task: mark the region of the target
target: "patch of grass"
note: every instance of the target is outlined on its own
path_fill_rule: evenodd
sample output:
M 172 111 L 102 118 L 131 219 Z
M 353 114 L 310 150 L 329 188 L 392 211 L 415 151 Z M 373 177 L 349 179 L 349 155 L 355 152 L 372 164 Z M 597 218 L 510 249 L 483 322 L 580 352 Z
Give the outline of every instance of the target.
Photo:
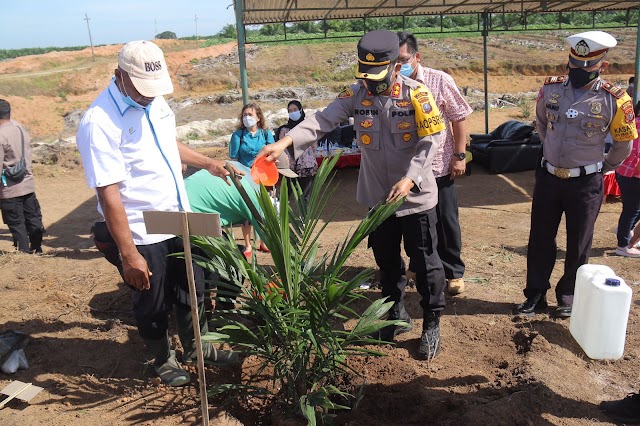
M 195 130 L 192 130 L 188 132 L 186 136 L 187 140 L 191 141 L 193 140 L 197 140 L 201 139 L 201 137 L 200 133 Z
M 520 110 L 523 118 L 528 118 L 531 116 L 533 108 L 532 103 L 530 99 L 522 98 L 519 103 Z

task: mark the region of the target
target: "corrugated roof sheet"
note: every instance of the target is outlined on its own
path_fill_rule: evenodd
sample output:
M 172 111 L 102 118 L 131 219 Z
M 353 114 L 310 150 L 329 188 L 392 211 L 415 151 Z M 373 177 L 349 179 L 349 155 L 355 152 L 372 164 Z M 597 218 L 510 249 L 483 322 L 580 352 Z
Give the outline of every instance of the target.
M 349 19 L 371 17 L 407 16 L 422 15 L 463 14 L 488 12 L 493 13 L 523 13 L 624 10 L 640 8 L 638 0 L 630 1 L 597 0 L 585 1 L 555 1 L 545 0 L 531 1 L 527 0 L 515 1 L 480 0 L 242 0 L 243 8 L 242 20 L 245 25 L 319 20 L 326 19 Z

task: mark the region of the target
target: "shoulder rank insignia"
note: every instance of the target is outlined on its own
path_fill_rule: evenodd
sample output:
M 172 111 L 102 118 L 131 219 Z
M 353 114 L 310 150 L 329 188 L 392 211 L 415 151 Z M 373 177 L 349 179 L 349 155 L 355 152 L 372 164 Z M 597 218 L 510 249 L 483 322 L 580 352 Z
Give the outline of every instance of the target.
M 623 97 L 626 93 L 626 91 L 618 87 L 607 81 L 605 81 L 602 87 L 604 90 L 612 94 L 615 98 L 619 99 Z
M 399 98 L 401 93 L 401 86 L 399 82 L 395 82 L 392 87 L 392 89 L 391 96 L 394 98 Z
M 545 86 L 547 84 L 564 83 L 568 78 L 568 76 L 564 75 L 562 76 L 555 76 L 547 77 L 544 82 Z
M 345 98 L 349 98 L 354 96 L 354 93 L 352 89 L 351 88 L 347 88 L 338 94 L 337 98 L 341 98 L 339 99 Z

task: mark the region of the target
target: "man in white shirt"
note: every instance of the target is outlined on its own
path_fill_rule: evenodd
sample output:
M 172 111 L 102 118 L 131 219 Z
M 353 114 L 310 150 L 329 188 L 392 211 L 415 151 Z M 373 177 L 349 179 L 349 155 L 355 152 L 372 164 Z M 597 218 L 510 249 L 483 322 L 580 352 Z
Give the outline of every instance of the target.
M 225 179 L 228 174 L 222 161 L 209 158 L 192 150 L 176 140 L 175 117 L 163 96 L 174 92 L 162 50 L 153 43 L 148 41 L 134 41 L 125 45 L 119 53 L 118 66 L 109 87 L 102 92 L 85 113 L 79 126 L 77 141 L 89 187 L 97 189 L 98 211 L 103 215 L 108 229 L 120 252 L 121 262 L 119 270 L 125 282 L 134 289 L 133 310 L 140 334 L 155 360 L 155 372 L 169 386 L 179 386 L 188 383 L 190 378 L 177 361 L 175 353 L 170 347 L 168 335 L 168 311 L 174 305 L 179 335 L 184 349 L 183 362 L 195 362 L 195 351 L 184 260 L 167 256 L 183 251 L 183 240 L 173 235 L 150 235 L 146 233 L 142 212 L 146 210 L 189 211 L 189 204 L 181 173 L 181 163 L 208 170 L 212 174 Z M 206 360 L 216 362 L 232 361 L 238 355 L 231 352 L 217 351 L 209 342 L 203 345 Z M 205 272 L 194 264 L 198 297 L 201 301 Z M 202 321 L 204 333 L 207 323 Z

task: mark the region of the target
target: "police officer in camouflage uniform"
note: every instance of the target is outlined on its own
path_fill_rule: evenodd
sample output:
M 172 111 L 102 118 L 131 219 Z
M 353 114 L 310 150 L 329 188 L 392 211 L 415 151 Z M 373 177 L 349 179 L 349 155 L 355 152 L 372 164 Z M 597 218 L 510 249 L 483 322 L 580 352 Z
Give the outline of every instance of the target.
M 393 216 L 389 218 L 370 236 L 369 243 L 381 273 L 382 295 L 394 302 L 388 318 L 405 320 L 409 325 L 405 327 L 390 326 L 382 330 L 380 338 L 391 342 L 396 335 L 411 330 L 411 319 L 406 311 L 403 303 L 407 281 L 400 245 L 403 238 L 406 252 L 415 268 L 417 287 L 422 297 L 423 319 L 420 353 L 430 360 L 437 355 L 440 345 L 439 315 L 445 305 L 444 290 L 446 283 L 443 267 L 437 251 L 436 211 L 437 187 L 431 165 L 441 139 L 441 131 L 445 128 L 442 117 L 431 94 L 423 85 L 399 74 L 401 64 L 397 61 L 399 49 L 399 38 L 394 32 L 377 30 L 365 34 L 358 43 L 358 69 L 355 76 L 360 80 L 341 92 L 327 108 L 306 119 L 275 144 L 265 146 L 260 154 L 274 161 L 286 147 L 292 144 L 297 158 L 306 148 L 352 116 L 362 154 L 357 191 L 357 202 L 371 208 L 384 201 L 406 196 L 406 200 Z
M 571 47 L 568 65 L 568 76 L 548 77 L 540 91 L 536 107 L 536 126 L 543 143 L 543 158 L 537 171 L 532 203 L 531 224 L 527 258 L 527 281 L 525 291 L 526 301 L 516 307 L 516 314 L 530 315 L 547 308 L 546 293 L 551 286 L 549 281 L 556 259 L 556 235 L 562 214 L 566 214 L 567 244 L 564 272 L 556 287 L 557 308 L 555 314 L 559 317 L 570 317 L 577 269 L 589 260 L 595 223 L 603 196 L 603 172 L 615 169 L 630 154 L 631 146 L 630 141 L 637 137 L 632 102 L 625 91 L 600 78 L 599 74 L 610 64 L 604 60 L 608 49 L 616 45 L 615 37 L 600 31 L 590 31 L 567 37 Z M 605 156 L 604 151 L 607 133 L 611 134 L 614 144 Z

